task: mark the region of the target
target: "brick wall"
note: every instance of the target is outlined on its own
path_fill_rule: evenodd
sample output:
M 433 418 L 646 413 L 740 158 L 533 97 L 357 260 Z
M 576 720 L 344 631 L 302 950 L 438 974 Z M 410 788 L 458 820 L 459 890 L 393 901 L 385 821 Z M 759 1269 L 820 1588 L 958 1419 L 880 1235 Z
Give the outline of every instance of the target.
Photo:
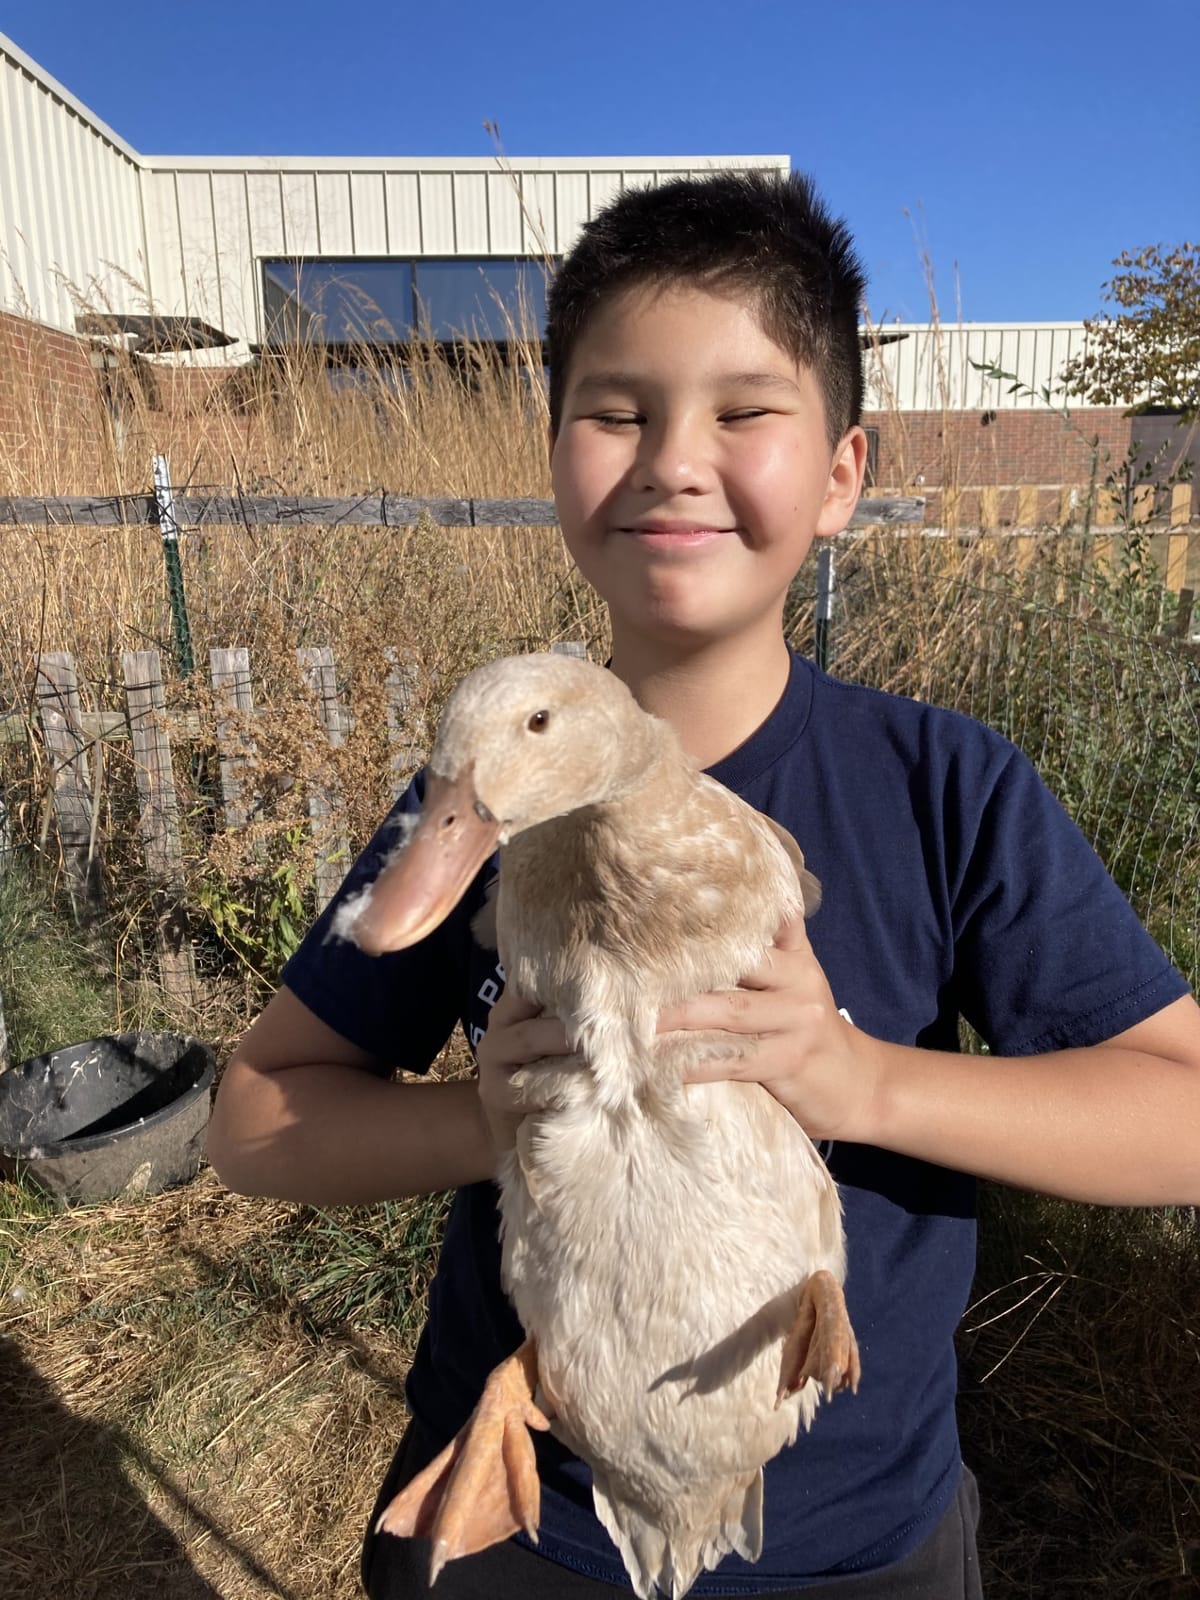
M 9 486 L 34 495 L 101 491 L 100 482 L 66 484 L 71 455 L 94 460 L 113 394 L 128 396 L 131 383 L 139 392 L 135 413 L 145 418 L 146 477 L 148 486 L 151 450 L 183 447 L 182 456 L 193 464 L 206 453 L 205 470 L 224 479 L 228 466 L 230 430 L 245 435 L 252 419 L 235 415 L 213 398 L 243 370 L 239 367 L 179 368 L 109 354 L 107 370 L 100 361 L 103 345 L 6 312 L 0 312 L 0 493 Z
M 67 333 L 0 311 L 0 449 L 18 477 L 24 477 L 21 464 L 35 452 L 42 458 L 48 443 L 56 440 L 65 444 L 80 428 L 93 426 L 98 392 L 88 344 Z M 39 491 L 47 495 L 57 492 L 52 481 Z M 47 463 L 38 459 L 39 479 Z
M 1101 453 L 1109 452 L 1110 466 L 1100 466 L 1100 477 L 1126 457 L 1130 441 L 1130 419 L 1115 409 L 1081 409 L 1073 411 L 1070 426 L 1055 413 L 1041 410 L 881 413 L 864 416 L 865 424 L 879 428 L 878 484 L 890 488 L 953 485 L 1055 486 L 1087 484 L 1091 475 L 1092 438 L 1099 437 Z

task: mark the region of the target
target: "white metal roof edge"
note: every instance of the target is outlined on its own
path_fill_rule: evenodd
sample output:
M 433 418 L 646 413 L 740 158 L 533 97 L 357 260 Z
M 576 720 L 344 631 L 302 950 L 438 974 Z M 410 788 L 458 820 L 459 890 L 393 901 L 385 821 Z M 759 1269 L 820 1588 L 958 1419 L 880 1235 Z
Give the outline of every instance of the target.
M 980 331 L 1022 330 L 1026 331 L 1049 330 L 1083 330 L 1084 319 L 1069 321 L 977 321 L 963 319 L 934 323 L 900 322 L 874 323 L 869 321 L 860 323 L 860 330 L 878 334 L 882 337 L 897 333 L 930 333 L 935 331 L 948 334 L 959 330 Z
M 545 172 L 642 171 L 771 168 L 789 171 L 790 159 L 787 155 L 673 156 L 518 157 L 506 156 L 421 157 L 413 154 L 390 157 L 259 156 L 201 156 L 139 155 L 137 159 L 146 168 L 156 170 L 299 172 L 488 172 L 492 171 Z
M 138 165 L 144 164 L 144 157 L 85 105 L 65 87 L 4 34 L 0 32 L 0 54 L 6 55 L 22 70 L 28 74 L 55 98 L 59 100 L 119 152 Z

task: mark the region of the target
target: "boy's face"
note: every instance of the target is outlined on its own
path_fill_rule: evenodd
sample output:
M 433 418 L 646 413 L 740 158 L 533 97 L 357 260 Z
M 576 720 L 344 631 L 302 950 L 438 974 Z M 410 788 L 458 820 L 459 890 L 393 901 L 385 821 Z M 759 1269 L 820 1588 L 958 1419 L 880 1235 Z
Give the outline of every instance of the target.
M 609 605 L 616 642 L 629 632 L 681 645 L 761 635 L 777 641 L 786 591 L 815 537 L 843 529 L 857 501 L 865 458 L 865 435 L 853 427 L 834 452 L 828 444 L 823 402 L 814 377 L 766 334 L 753 307 L 735 296 L 682 285 L 626 291 L 597 310 L 574 349 L 567 375 L 560 426 L 551 453 L 553 487 L 566 543 L 583 573 Z

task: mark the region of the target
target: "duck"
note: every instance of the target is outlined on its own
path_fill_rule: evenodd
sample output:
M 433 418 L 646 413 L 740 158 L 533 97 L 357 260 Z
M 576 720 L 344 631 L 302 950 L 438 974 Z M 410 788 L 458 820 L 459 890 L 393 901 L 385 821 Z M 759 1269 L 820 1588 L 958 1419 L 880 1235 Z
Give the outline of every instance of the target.
M 595 1513 L 617 1547 L 636 1595 L 678 1600 L 731 1550 L 753 1563 L 763 1548 L 763 1465 L 811 1426 L 820 1400 L 859 1386 L 860 1359 L 845 1305 L 846 1246 L 838 1188 L 811 1139 L 765 1087 L 737 1081 L 687 1082 L 697 1061 L 736 1054 L 740 1042 L 721 1032 L 656 1032 L 660 1010 L 704 992 L 732 988 L 764 959 L 783 920 L 818 907 L 821 890 L 791 835 L 698 769 L 667 722 L 646 712 L 613 672 L 582 659 L 549 653 L 499 658 L 469 673 L 448 697 L 428 764 L 423 806 L 411 835 L 347 911 L 343 932 L 371 954 L 404 948 L 436 929 L 499 848 L 494 938 L 507 983 L 563 1023 L 572 1053 L 524 1066 L 512 1078 L 521 1118 L 498 1164 L 502 1281 L 527 1337 L 489 1377 L 474 1413 L 458 1437 L 396 1496 L 377 1521 L 379 1531 L 431 1539 L 431 1583 L 447 1562 L 523 1531 L 536 1543 L 540 1491 L 531 1432 L 548 1430 L 591 1467 Z

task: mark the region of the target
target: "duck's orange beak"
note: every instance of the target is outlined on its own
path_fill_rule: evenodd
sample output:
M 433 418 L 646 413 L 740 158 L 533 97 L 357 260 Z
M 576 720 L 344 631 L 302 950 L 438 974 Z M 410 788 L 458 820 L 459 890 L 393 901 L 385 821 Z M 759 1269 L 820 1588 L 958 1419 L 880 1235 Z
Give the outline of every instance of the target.
M 397 859 L 377 878 L 353 923 L 352 936 L 362 949 L 375 955 L 410 947 L 435 929 L 453 909 L 477 873 L 497 848 L 501 825 L 477 802 L 472 771 L 469 767 L 453 781 L 428 773 L 422 808 L 415 829 Z

